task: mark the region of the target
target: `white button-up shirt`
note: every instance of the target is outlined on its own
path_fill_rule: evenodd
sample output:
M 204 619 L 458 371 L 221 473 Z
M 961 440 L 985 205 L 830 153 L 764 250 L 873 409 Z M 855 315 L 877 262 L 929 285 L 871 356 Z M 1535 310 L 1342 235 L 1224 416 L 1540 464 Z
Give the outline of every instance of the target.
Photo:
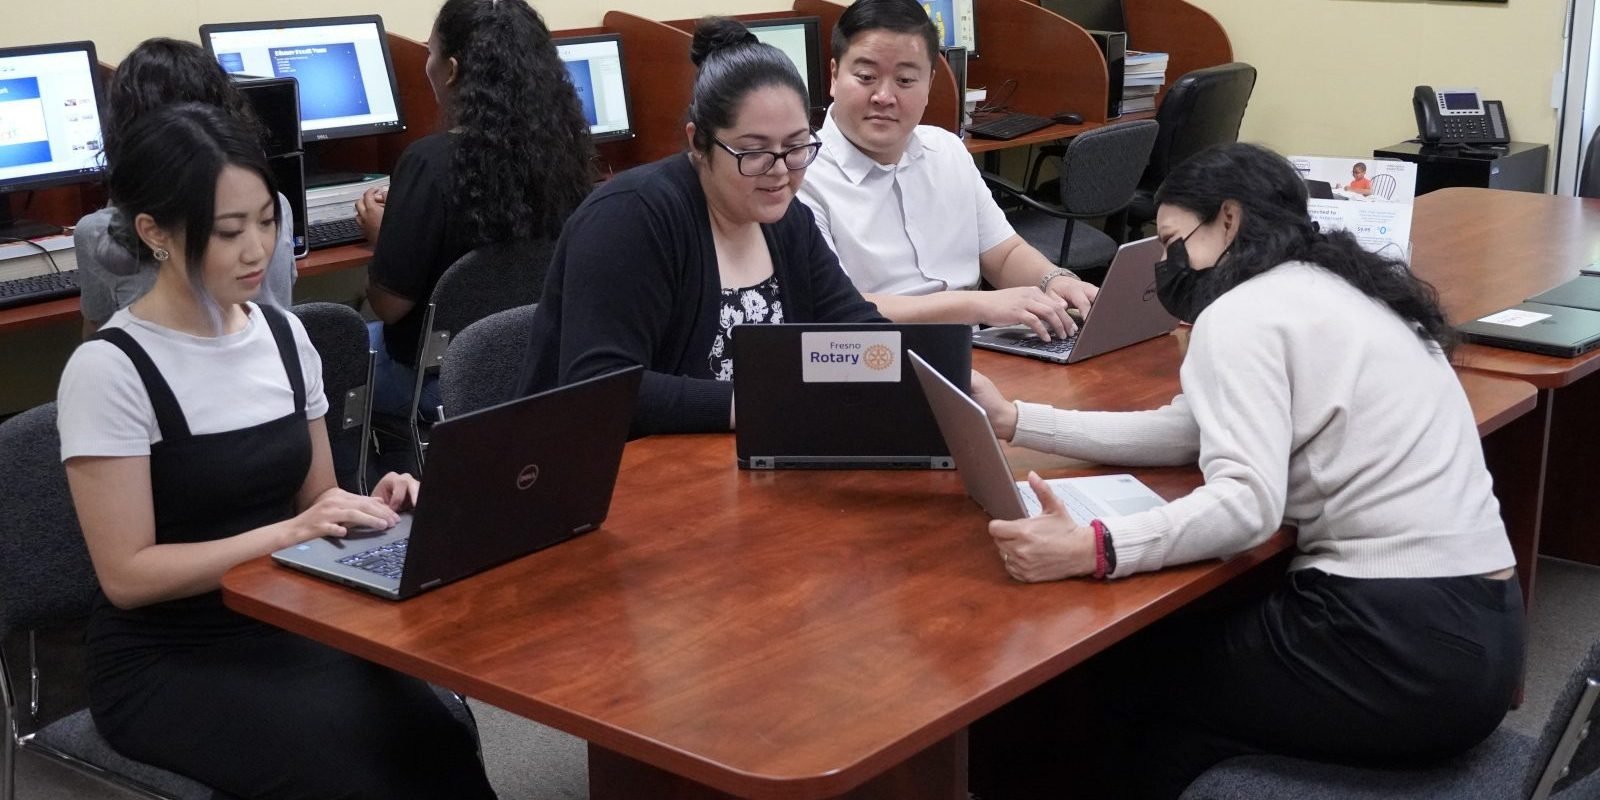
M 822 148 L 816 161 L 809 167 L 798 196 L 813 210 L 817 225 L 838 256 L 843 268 L 861 292 L 920 296 L 948 289 L 974 289 L 980 284 L 979 255 L 1013 236 L 1015 232 L 993 199 L 959 136 L 934 126 L 918 126 L 898 164 L 880 165 L 850 142 L 834 122 L 831 108 L 820 133 Z

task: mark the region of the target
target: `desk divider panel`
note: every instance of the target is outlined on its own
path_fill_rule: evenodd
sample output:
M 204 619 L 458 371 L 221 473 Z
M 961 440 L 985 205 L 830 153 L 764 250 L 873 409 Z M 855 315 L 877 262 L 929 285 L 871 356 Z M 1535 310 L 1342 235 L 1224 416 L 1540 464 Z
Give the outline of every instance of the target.
M 1229 63 L 1234 60 L 1230 40 L 1220 23 L 1209 13 L 1183 0 L 1123 0 L 1125 22 L 1128 29 L 1128 46 L 1132 49 L 1169 53 L 1166 82 L 1157 96 L 1158 107 L 1168 89 L 1178 78 L 1194 70 Z
M 928 104 L 921 120 L 921 124 L 932 125 L 954 132 L 959 131 L 959 115 L 960 101 L 953 75 L 947 63 L 941 58 L 934 75 Z M 832 37 L 834 28 L 847 6 L 825 0 L 794 0 L 793 8 L 798 14 L 818 16 L 821 20 L 820 29 L 825 71 L 831 81 L 831 64 L 836 55 L 832 51 Z
M 978 56 L 969 61 L 969 85 L 986 87 L 990 105 L 1001 102 L 1011 110 L 1047 117 L 1066 110 L 1081 114 L 1086 122 L 1106 122 L 1108 79 L 1104 58 L 1091 36 L 1077 25 L 1042 8 L 1031 0 L 976 0 Z M 1005 85 L 1006 80 L 1016 81 L 1015 90 Z
M 685 150 L 685 114 L 690 102 L 696 69 L 690 59 L 691 34 L 668 25 L 625 12 L 608 11 L 603 18 L 604 27 L 622 36 L 624 69 L 631 97 L 635 137 L 615 148 L 627 166 L 645 164 Z

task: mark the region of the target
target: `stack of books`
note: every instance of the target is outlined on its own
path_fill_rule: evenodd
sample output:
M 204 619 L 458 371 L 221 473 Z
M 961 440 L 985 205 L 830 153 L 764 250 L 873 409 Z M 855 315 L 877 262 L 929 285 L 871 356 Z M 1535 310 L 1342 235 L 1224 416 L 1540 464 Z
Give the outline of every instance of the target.
M 1127 50 L 1125 58 L 1122 106 L 1123 113 L 1155 110 L 1157 93 L 1165 82 L 1168 59 L 1168 53 Z

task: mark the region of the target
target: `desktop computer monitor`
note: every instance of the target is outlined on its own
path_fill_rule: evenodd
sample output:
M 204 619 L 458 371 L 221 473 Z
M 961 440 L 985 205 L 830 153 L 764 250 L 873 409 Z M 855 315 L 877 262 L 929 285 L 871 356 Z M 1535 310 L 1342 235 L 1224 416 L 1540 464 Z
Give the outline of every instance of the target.
M 1122 0 L 1041 0 L 1042 7 L 1075 23 L 1086 30 L 1094 31 L 1123 32 L 1127 30 L 1124 15 Z
M 941 38 L 941 47 L 962 47 L 966 49 L 969 57 L 977 57 L 977 29 L 975 9 L 975 0 L 932 0 L 920 3 L 935 24 Z
M 592 140 L 598 143 L 631 138 L 634 134 L 631 122 L 631 105 L 623 68 L 620 36 L 614 33 L 590 36 L 557 38 L 553 40 L 559 56 L 567 68 L 589 126 Z
M 202 25 L 199 37 L 207 50 L 229 74 L 259 77 L 293 78 L 299 83 L 301 138 L 308 142 L 404 131 L 405 127 L 388 44 L 381 17 L 374 15 L 348 17 Z
M 808 88 L 810 109 L 818 110 L 828 105 L 828 93 L 824 71 L 820 38 L 820 18 L 815 16 L 743 21 L 745 25 L 762 42 L 778 48 L 792 60 Z
M 104 174 L 100 156 L 103 138 L 100 113 L 101 83 L 97 78 L 97 58 L 93 42 L 83 41 L 43 45 L 0 48 L 0 237 L 22 239 L 60 233 L 60 227 L 17 220 L 13 216 L 9 193 L 93 181 Z

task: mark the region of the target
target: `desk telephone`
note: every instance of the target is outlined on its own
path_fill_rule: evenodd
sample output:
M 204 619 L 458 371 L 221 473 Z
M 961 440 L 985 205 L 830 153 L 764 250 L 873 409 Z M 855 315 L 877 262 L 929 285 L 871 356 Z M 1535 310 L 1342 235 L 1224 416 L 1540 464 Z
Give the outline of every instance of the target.
M 1415 86 L 1413 98 L 1413 106 L 1418 128 L 1418 136 L 1422 143 L 1432 145 L 1503 145 L 1510 141 L 1502 102 L 1482 100 L 1476 88 L 1445 88 L 1436 92 L 1431 86 Z

